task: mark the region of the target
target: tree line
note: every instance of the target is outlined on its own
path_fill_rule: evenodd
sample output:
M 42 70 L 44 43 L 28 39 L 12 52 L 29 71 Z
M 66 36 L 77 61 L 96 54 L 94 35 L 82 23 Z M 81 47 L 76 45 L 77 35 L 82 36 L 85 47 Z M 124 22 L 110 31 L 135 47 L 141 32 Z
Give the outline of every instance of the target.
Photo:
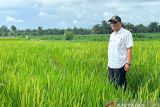
M 12 36 L 29 35 L 37 36 L 50 35 L 63 35 L 66 30 L 69 31 L 70 31 L 77 35 L 95 34 L 110 34 L 112 31 L 110 25 L 107 21 L 104 20 L 100 23 L 102 24 L 97 24 L 93 26 L 93 27 L 89 29 L 85 28 L 78 28 L 74 27 L 74 28 L 61 29 L 57 28 L 49 29 L 43 29 L 43 27 L 40 27 L 40 26 L 35 29 L 27 29 L 23 30 L 17 29 L 17 27 L 13 25 L 9 28 L 7 26 L 3 25 L 0 28 L 0 36 Z M 133 33 L 155 33 L 160 32 L 160 24 L 157 22 L 152 22 L 150 23 L 146 26 L 142 24 L 135 25 L 130 23 L 123 23 L 123 27 L 129 30 Z

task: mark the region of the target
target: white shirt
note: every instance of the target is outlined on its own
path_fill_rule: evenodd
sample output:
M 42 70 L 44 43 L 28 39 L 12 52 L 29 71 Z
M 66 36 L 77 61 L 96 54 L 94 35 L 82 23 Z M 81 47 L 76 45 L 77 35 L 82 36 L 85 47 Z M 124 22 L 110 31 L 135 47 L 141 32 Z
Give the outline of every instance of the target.
M 114 31 L 110 36 L 110 38 L 108 48 L 108 66 L 111 68 L 120 68 L 124 66 L 127 61 L 127 48 L 129 48 L 133 46 L 133 38 L 131 32 L 123 28 L 122 28 L 117 32 Z

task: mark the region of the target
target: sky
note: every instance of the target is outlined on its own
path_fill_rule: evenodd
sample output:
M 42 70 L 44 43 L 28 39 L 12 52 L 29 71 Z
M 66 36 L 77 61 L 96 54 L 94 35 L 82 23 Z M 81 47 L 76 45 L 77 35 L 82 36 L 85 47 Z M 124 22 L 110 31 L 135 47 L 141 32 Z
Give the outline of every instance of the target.
M 128 23 L 128 22 L 134 24 L 134 25 L 141 24 L 147 25 L 151 22 L 160 22 L 160 0 L 0 0 L 0 26 L 5 25 L 9 27 L 14 24 L 18 29 L 23 29 L 30 28 L 28 29 L 36 28 L 40 26 L 44 28 L 69 28 L 67 27 L 73 28 L 74 26 L 80 28 L 80 27 L 85 28 L 92 28 L 94 24 L 99 24 L 104 20 L 108 21 L 112 16 L 117 15 L 121 17 L 122 21 Z

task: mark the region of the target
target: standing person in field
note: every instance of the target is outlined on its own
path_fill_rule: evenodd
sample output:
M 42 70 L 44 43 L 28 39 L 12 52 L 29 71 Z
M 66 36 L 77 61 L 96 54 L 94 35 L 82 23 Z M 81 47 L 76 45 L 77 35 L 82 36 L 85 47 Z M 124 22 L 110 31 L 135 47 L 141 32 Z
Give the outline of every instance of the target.
M 126 78 L 126 74 L 129 70 L 131 65 L 132 53 L 133 40 L 131 32 L 123 28 L 122 25 L 121 18 L 118 16 L 114 16 L 107 22 L 110 22 L 112 30 L 113 30 L 112 35 L 111 33 L 108 47 L 108 76 L 110 81 L 115 84 L 117 91 L 118 89 L 118 87 L 124 87 L 124 91 L 126 90 L 127 84 Z

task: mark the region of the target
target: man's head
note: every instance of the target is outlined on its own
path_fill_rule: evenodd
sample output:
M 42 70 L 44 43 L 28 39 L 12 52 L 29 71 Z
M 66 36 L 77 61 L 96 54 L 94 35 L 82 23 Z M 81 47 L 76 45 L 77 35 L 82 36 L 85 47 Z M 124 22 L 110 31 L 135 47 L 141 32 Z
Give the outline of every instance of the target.
M 114 16 L 107 22 L 110 22 L 112 30 L 116 31 L 116 32 L 120 30 L 121 26 L 122 26 L 121 19 L 119 16 Z

